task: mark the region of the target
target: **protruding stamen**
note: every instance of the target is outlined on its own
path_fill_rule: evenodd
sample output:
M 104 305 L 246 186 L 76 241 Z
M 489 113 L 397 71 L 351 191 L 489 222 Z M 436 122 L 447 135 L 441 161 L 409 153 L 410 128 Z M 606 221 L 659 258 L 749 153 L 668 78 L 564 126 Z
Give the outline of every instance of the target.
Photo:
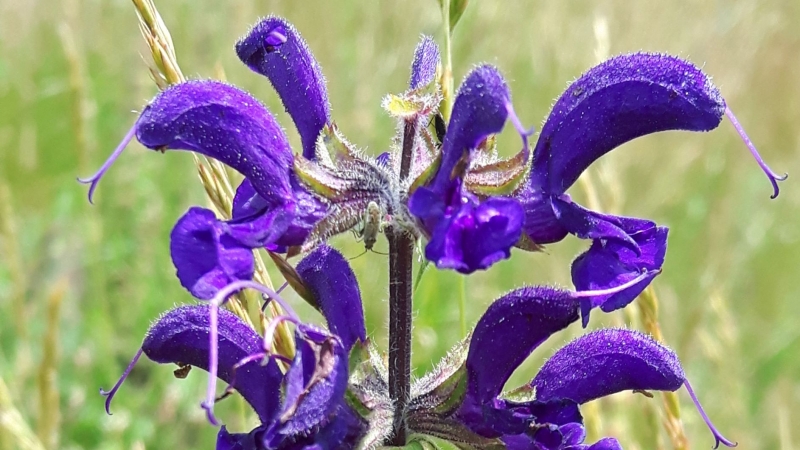
M 572 292 L 571 295 L 574 298 L 580 298 L 600 296 L 615 294 L 625 290 L 635 285 L 648 277 L 657 275 L 661 273 L 661 269 L 649 271 L 644 271 L 637 277 L 621 285 L 606 289 L 598 290 L 589 290 Z
M 264 337 L 264 346 L 265 352 L 271 355 L 274 354 L 272 347 L 274 340 L 274 336 L 278 327 L 284 322 L 290 322 L 298 326 L 301 322 L 296 316 L 282 315 L 283 316 L 278 316 L 272 319 L 265 330 Z
M 506 103 L 506 107 L 508 114 L 509 119 L 514 126 L 521 137 L 523 142 L 523 151 L 528 151 L 529 148 L 528 137 L 535 133 L 535 128 L 536 127 L 532 126 L 528 129 L 526 129 L 519 118 L 516 114 L 513 107 L 512 102 Z
M 89 204 L 93 204 L 93 195 L 96 188 L 103 175 L 111 166 L 134 137 L 137 128 L 135 124 L 125 136 L 122 141 L 114 151 L 107 159 L 95 174 L 88 178 L 77 178 L 78 181 L 83 184 L 90 184 L 88 195 Z
M 717 449 L 721 443 L 728 447 L 736 447 L 738 444 L 727 439 L 717 430 L 705 412 L 691 386 L 688 380 L 684 379 L 684 384 L 693 402 L 712 433 L 716 441 L 714 449 Z
M 770 198 L 775 199 L 779 194 L 779 189 L 778 182 L 786 180 L 788 177 L 788 173 L 786 173 L 782 176 L 780 176 L 769 167 L 760 155 L 752 142 L 745 132 L 743 128 L 730 109 L 726 106 L 725 114 L 731 122 L 743 141 L 746 145 L 758 164 L 768 177 L 773 187 L 773 193 Z
M 111 415 L 110 408 L 111 402 L 114 396 L 125 380 L 139 359 L 143 352 L 143 348 L 140 348 L 135 355 L 117 382 L 110 391 L 106 391 L 100 387 L 100 394 L 106 397 L 105 405 L 105 409 L 108 415 Z
M 219 424 L 213 413 L 213 409 L 216 396 L 216 382 L 218 370 L 218 308 L 225 303 L 230 295 L 240 290 L 248 288 L 256 290 L 266 295 L 269 299 L 277 301 L 292 320 L 296 323 L 300 322 L 297 315 L 284 299 L 277 293 L 263 285 L 249 280 L 240 280 L 231 283 L 219 290 L 209 302 L 209 379 L 205 401 L 200 404 L 206 411 L 209 422 L 215 426 Z

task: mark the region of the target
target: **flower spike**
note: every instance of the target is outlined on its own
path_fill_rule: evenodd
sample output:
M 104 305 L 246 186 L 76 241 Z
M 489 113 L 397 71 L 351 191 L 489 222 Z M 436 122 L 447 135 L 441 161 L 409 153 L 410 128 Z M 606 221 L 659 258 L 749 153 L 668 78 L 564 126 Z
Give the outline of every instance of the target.
M 687 379 L 684 380 L 684 385 L 692 400 L 701 416 L 716 440 L 714 448 L 716 450 L 721 443 L 728 447 L 734 447 L 738 446 L 738 443 L 727 439 L 717 430 L 704 410 L 691 385 Z
M 752 142 L 737 119 L 732 112 L 726 105 L 725 114 L 731 122 L 732 124 L 754 158 L 769 179 L 773 187 L 773 193 L 770 198 L 775 199 L 779 194 L 779 190 L 778 181 L 785 181 L 788 177 L 788 173 L 786 173 L 782 176 L 780 176 L 769 167 L 760 155 Z
M 93 195 L 101 179 L 105 173 L 113 164 L 123 151 L 128 145 L 135 135 L 138 127 L 135 124 L 127 133 L 116 149 L 112 153 L 98 170 L 97 172 L 90 177 L 86 178 L 77 178 L 78 182 L 90 185 L 88 196 L 88 201 L 93 205 Z
M 105 396 L 106 398 L 105 405 L 105 409 L 108 415 L 113 415 L 110 411 L 110 407 L 112 400 L 114 396 L 121 386 L 136 364 L 143 352 L 143 348 L 140 348 L 124 371 L 120 378 L 110 391 L 106 391 L 100 387 L 100 395 Z

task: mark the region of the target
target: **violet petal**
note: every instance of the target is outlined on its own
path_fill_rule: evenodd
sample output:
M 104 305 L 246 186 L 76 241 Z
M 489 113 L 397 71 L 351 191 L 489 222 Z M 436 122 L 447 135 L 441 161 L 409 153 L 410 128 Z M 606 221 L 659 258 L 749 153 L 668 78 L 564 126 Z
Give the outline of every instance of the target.
M 331 333 L 339 337 L 346 352 L 350 350 L 353 344 L 358 341 L 366 342 L 366 332 L 361 297 L 356 277 L 348 263 L 341 253 L 326 244 L 322 244 L 300 261 L 297 265 L 296 269 L 302 280 L 315 299 L 327 321 Z
M 534 286 L 517 289 L 503 296 L 492 304 L 478 322 L 473 333 L 466 362 L 468 377 L 467 397 L 474 397 L 476 403 L 481 404 L 487 403 L 499 395 L 505 383 L 513 372 L 530 354 L 539 345 L 554 333 L 566 327 L 578 319 L 578 305 L 569 292 L 542 286 Z
M 550 196 L 537 187 L 526 185 L 516 193 L 514 197 L 521 205 L 525 214 L 524 218 L 523 231 L 532 241 L 538 244 L 546 244 L 558 242 L 565 238 L 568 232 L 559 221 L 553 208 Z
M 292 365 L 286 375 L 286 393 L 280 421 L 281 425 L 278 433 L 282 436 L 303 436 L 332 419 L 332 414 L 343 402 L 344 393 L 347 388 L 348 374 L 348 361 L 346 352 L 337 338 L 307 325 L 300 325 L 296 334 L 296 345 L 297 351 Z
M 463 193 L 460 205 L 451 208 L 434 230 L 425 251 L 426 258 L 434 262 L 437 267 L 453 269 L 465 274 L 488 268 L 496 262 L 510 257 L 510 248 L 520 239 L 523 219 L 523 210 L 516 201 L 508 198 L 494 197 L 478 203 L 476 198 L 468 193 Z
M 468 74 L 458 91 L 449 123 L 442 146 L 442 161 L 436 176 L 432 184 L 435 191 L 439 193 L 445 193 L 452 182 L 453 171 L 463 157 L 473 151 L 483 139 L 502 130 L 508 115 L 507 105 L 510 101 L 510 94 L 504 79 L 496 68 L 488 65 L 484 65 L 476 68 Z
M 260 102 L 242 90 L 218 81 L 203 80 L 186 82 L 171 86 L 159 94 L 144 110 L 138 120 L 136 137 L 144 146 L 156 150 L 174 149 L 194 151 L 218 160 L 240 172 L 251 182 L 255 190 L 268 204 L 277 205 L 292 201 L 292 192 L 289 179 L 293 165 L 293 156 L 286 137 L 273 116 Z
M 556 195 L 563 193 L 593 161 L 620 145 L 635 138 L 659 131 L 672 130 L 707 131 L 718 127 L 725 110 L 725 102 L 709 77 L 691 63 L 672 56 L 647 53 L 635 53 L 614 57 L 591 69 L 574 82 L 557 100 L 543 128 L 535 149 L 532 181 L 541 183 L 547 192 Z
M 324 76 L 319 65 L 308 46 L 294 26 L 283 18 L 271 16 L 260 21 L 242 38 L 236 43 L 235 50 L 240 60 L 252 70 L 268 78 L 280 97 L 287 111 L 292 118 L 299 132 L 303 148 L 303 156 L 308 159 L 314 159 L 316 141 L 324 125 L 330 123 L 330 109 Z
M 255 191 L 251 182 L 245 178 L 236 190 L 232 204 L 232 217 L 234 220 L 239 219 L 245 219 L 260 213 L 268 206 L 267 202 Z
M 616 241 L 638 251 L 636 243 L 614 220 L 607 220 L 615 216 L 605 216 L 583 208 L 573 202 L 568 202 L 555 198 L 551 200 L 554 213 L 560 224 L 570 233 L 582 239 L 603 239 Z
M 262 351 L 262 339 L 254 330 L 244 323 L 234 313 L 221 308 L 218 312 L 219 348 L 218 377 L 229 384 L 233 381 L 234 387 L 254 409 L 263 423 L 272 420 L 278 410 L 280 399 L 280 384 L 283 377 L 276 363 L 271 358 L 265 366 L 258 361 L 252 361 L 236 369 L 234 378 L 234 365 L 244 358 Z M 142 346 L 145 354 L 156 363 L 188 364 L 207 371 L 209 366 L 209 308 L 204 305 L 188 305 L 169 310 L 149 329 Z
M 678 359 L 674 352 L 641 332 L 623 329 L 601 329 L 577 338 L 559 350 L 547 360 L 530 384 L 535 387 L 537 400 L 546 402 L 558 399 L 569 399 L 580 404 L 625 390 L 651 390 L 674 391 L 683 385 L 685 375 Z
M 590 291 L 610 289 L 624 284 L 647 272 L 651 274 L 636 284 L 618 293 L 581 298 L 581 312 L 584 327 L 588 324 L 590 310 L 595 307 L 600 307 L 602 311 L 609 312 L 622 308 L 634 300 L 650 283 L 663 266 L 667 245 L 668 229 L 650 223 L 640 230 L 631 233 L 631 238 L 636 242 L 639 252 L 634 252 L 627 246 L 617 242 L 596 240 L 587 251 L 576 258 L 572 265 L 572 277 L 573 283 L 578 291 Z M 627 218 L 616 218 L 622 220 L 630 220 Z M 636 221 L 640 219 L 629 219 Z
M 251 249 L 224 233 L 227 225 L 217 219 L 212 211 L 203 208 L 192 207 L 178 220 L 171 233 L 170 240 L 170 250 L 173 263 L 176 268 L 178 277 L 182 285 L 198 299 L 211 299 L 218 290 L 234 281 L 251 279 L 254 272 L 254 261 Z
M 430 36 L 423 35 L 421 40 L 415 49 L 414 56 L 411 68 L 411 74 L 409 84 L 409 89 L 414 90 L 419 88 L 423 88 L 434 82 L 435 75 L 440 61 L 440 54 L 438 46 Z

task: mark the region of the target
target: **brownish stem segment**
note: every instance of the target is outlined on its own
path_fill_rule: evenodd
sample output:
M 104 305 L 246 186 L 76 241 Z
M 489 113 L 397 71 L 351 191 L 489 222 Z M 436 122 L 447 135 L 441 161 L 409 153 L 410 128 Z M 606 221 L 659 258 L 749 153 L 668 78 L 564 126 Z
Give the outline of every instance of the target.
M 390 445 L 401 446 L 406 445 L 407 433 L 405 419 L 405 413 L 410 397 L 411 351 L 412 327 L 412 282 L 413 240 L 406 234 L 392 230 L 388 237 L 390 254 L 390 283 L 389 290 L 390 294 L 389 317 L 390 324 L 389 335 L 389 396 L 395 401 L 394 430 L 393 437 Z
M 396 227 L 387 227 L 386 234 L 389 244 L 389 349 L 389 394 L 394 403 L 394 414 L 393 433 L 389 445 L 396 446 L 406 446 L 408 434 L 405 415 L 410 398 L 412 319 L 413 262 L 414 238 Z M 400 168 L 400 178 L 405 179 L 409 173 L 417 123 L 413 120 L 405 123 L 403 138 L 403 145 Z

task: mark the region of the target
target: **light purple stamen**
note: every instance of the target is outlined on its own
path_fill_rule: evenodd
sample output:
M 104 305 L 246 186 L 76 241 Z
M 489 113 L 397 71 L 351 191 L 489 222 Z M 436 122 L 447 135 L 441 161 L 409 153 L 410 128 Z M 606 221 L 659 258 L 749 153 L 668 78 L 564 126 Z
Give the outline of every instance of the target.
M 274 291 L 258 283 L 248 280 L 240 280 L 231 283 L 219 290 L 209 302 L 210 311 L 209 316 L 209 379 L 207 388 L 206 399 L 201 403 L 201 407 L 206 410 L 207 416 L 210 423 L 215 426 L 219 424 L 213 413 L 213 408 L 216 396 L 216 382 L 218 370 L 218 310 L 220 306 L 227 302 L 229 296 L 238 291 L 247 288 L 255 289 L 263 294 L 267 295 L 269 299 L 277 301 L 295 323 L 300 323 L 299 318 L 287 302 L 283 299 Z
M 285 43 L 288 38 L 286 34 L 285 29 L 281 26 L 280 26 L 269 32 L 265 40 L 268 45 L 275 47 Z
M 117 382 L 110 391 L 106 391 L 102 388 L 100 388 L 100 394 L 106 397 L 105 405 L 105 409 L 108 415 L 113 415 L 110 411 L 111 402 L 115 394 L 121 386 L 139 359 L 143 352 L 143 348 L 140 348 L 135 355 Z
M 785 181 L 788 177 L 788 173 L 786 173 L 782 176 L 780 176 L 769 167 L 760 155 L 752 142 L 745 132 L 743 128 L 730 109 L 726 106 L 725 114 L 731 122 L 743 141 L 746 145 L 758 164 L 768 177 L 773 187 L 773 193 L 770 198 L 775 199 L 779 194 L 779 190 L 778 181 Z
M 288 285 L 288 281 L 285 281 L 278 289 L 275 293 L 280 294 Z M 264 312 L 266 308 L 269 303 L 269 297 L 267 297 L 261 308 L 261 311 Z
M 264 348 L 266 352 L 271 355 L 274 354 L 272 347 L 272 344 L 274 340 L 274 336 L 278 326 L 282 323 L 287 321 L 292 323 L 297 326 L 301 323 L 299 319 L 295 316 L 285 315 L 274 317 L 268 325 L 265 331 L 264 336 Z
M 88 195 L 89 204 L 93 204 L 93 194 L 102 177 L 120 155 L 134 137 L 137 129 L 135 124 L 128 132 L 115 150 L 107 159 L 95 174 L 88 178 L 77 178 L 78 182 L 85 184 L 90 184 Z
M 621 285 L 606 289 L 600 290 L 589 290 L 572 292 L 571 295 L 574 298 L 579 298 L 601 296 L 615 294 L 635 285 L 650 276 L 660 274 L 661 269 L 650 271 L 644 271 L 637 277 Z
M 529 150 L 529 146 L 528 137 L 535 133 L 535 128 L 536 127 L 532 126 L 528 129 L 526 129 L 519 118 L 516 114 L 513 107 L 512 102 L 508 102 L 505 104 L 509 119 L 520 135 L 522 139 L 523 143 L 523 151 L 526 152 Z
M 717 449 L 721 443 L 728 447 L 736 447 L 738 444 L 727 439 L 717 430 L 705 412 L 690 384 L 686 378 L 684 384 L 693 402 L 712 433 L 716 441 L 714 449 Z

